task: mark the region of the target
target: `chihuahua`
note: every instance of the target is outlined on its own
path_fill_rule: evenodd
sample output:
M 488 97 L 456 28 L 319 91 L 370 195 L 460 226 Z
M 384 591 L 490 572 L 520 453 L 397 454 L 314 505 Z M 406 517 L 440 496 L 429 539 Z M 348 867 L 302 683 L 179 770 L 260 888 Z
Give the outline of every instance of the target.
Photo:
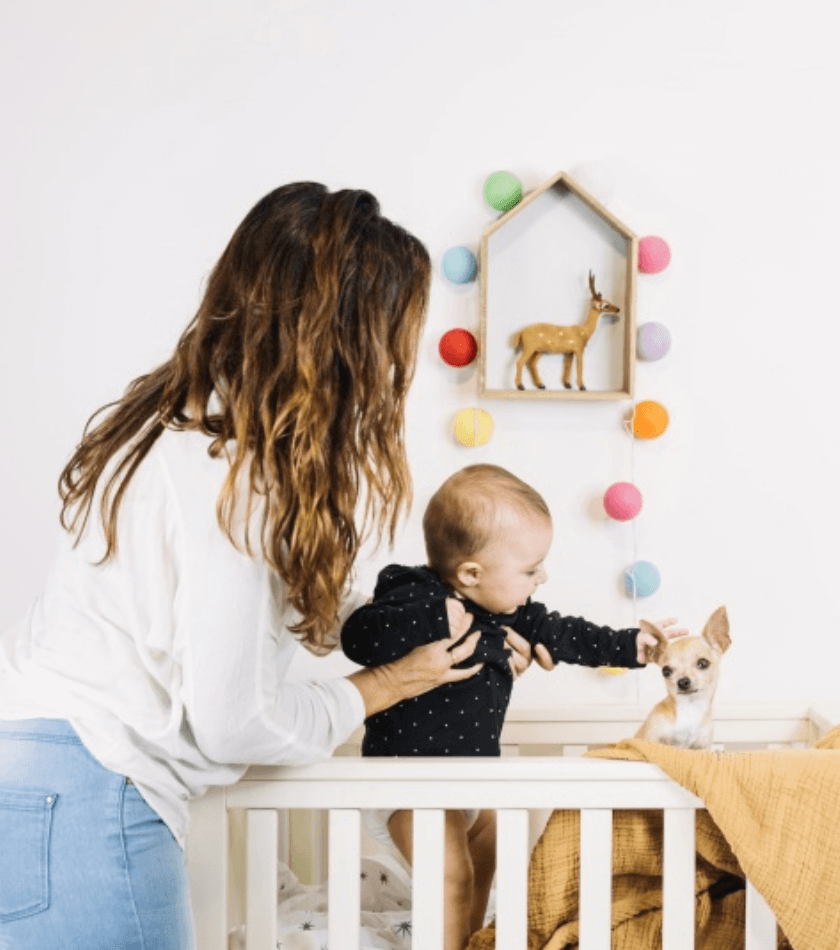
M 709 749 L 712 739 L 711 707 L 717 684 L 720 660 L 730 645 L 729 624 L 726 608 L 722 606 L 711 615 L 701 635 L 670 640 L 653 624 L 644 620 L 640 621 L 640 628 L 658 640 L 655 646 L 645 646 L 646 659 L 661 666 L 666 685 L 668 696 L 655 706 L 642 726 L 636 734 L 635 738 L 693 749 Z

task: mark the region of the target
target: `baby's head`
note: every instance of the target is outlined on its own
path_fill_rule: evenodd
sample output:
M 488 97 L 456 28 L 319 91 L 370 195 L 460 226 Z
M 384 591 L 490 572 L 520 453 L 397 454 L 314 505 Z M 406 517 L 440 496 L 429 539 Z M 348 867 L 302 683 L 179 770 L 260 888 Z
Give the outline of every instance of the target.
M 550 512 L 543 498 L 530 486 L 503 468 L 486 463 L 466 467 L 449 477 L 432 497 L 425 511 L 423 525 L 429 566 L 459 593 L 492 613 L 511 613 L 524 603 L 547 578 L 542 564 L 550 546 L 553 534 Z

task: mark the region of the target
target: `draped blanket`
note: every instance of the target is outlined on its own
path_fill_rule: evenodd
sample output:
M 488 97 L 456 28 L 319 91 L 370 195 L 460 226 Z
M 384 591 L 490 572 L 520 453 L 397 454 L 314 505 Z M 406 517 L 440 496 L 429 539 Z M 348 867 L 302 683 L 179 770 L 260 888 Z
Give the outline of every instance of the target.
M 707 810 L 696 813 L 696 950 L 742 950 L 744 943 L 744 877 L 745 873 L 771 907 L 781 927 L 779 946 L 799 950 L 840 950 L 840 726 L 826 735 L 814 749 L 720 753 L 679 749 L 632 739 L 590 754 L 594 757 L 653 762 L 704 802 Z M 616 811 L 614 817 L 612 950 L 654 950 L 661 947 L 662 811 Z M 571 950 L 578 947 L 579 813 L 572 811 L 555 811 L 532 854 L 529 871 L 529 950 Z M 493 925 L 474 934 L 468 950 L 494 950 Z

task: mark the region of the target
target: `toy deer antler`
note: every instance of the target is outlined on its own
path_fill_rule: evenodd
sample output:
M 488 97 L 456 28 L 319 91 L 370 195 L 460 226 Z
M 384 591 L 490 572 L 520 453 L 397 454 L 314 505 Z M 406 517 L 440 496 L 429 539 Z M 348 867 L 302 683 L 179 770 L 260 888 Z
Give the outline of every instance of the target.
M 596 291 L 594 273 L 589 271 L 589 285 L 591 296 L 590 308 L 583 324 L 575 326 L 560 326 L 546 323 L 532 324 L 515 333 L 510 342 L 515 350 L 522 349 L 522 354 L 516 363 L 516 385 L 518 389 L 525 389 L 522 380 L 522 368 L 527 365 L 535 385 L 541 389 L 546 388 L 538 374 L 536 364 L 542 353 L 562 353 L 564 357 L 563 384 L 566 389 L 571 388 L 570 376 L 573 357 L 577 358 L 577 382 L 579 390 L 586 390 L 583 381 L 583 351 L 595 331 L 599 317 L 606 315 L 618 315 L 621 309 L 603 298 L 602 294 Z

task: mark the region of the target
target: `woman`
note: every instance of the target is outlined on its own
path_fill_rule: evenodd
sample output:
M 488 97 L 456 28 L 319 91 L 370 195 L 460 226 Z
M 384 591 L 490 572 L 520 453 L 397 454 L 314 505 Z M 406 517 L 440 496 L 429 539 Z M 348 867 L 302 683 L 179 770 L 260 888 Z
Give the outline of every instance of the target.
M 467 678 L 480 668 L 451 669 L 474 651 L 478 632 L 451 651 L 471 618 L 453 624 L 452 639 L 418 648 L 398 663 L 301 685 L 282 682 L 298 642 L 318 655 L 334 648 L 342 620 L 362 601 L 348 586 L 361 542 L 370 531 L 390 539 L 411 498 L 403 435 L 404 407 L 427 303 L 431 261 L 419 241 L 380 215 L 376 198 L 364 191 L 329 192 L 319 184 L 298 183 L 272 191 L 247 214 L 211 274 L 203 301 L 169 361 L 131 384 L 122 399 L 94 415 L 59 481 L 68 542 L 38 600 L 23 621 L 0 637 L 0 945 L 20 950 L 79 948 L 90 950 L 169 950 L 193 947 L 183 855 L 189 800 L 210 786 L 236 782 L 250 763 L 306 763 L 326 757 L 368 716 L 447 681 Z M 530 658 L 514 653 L 519 672 Z

